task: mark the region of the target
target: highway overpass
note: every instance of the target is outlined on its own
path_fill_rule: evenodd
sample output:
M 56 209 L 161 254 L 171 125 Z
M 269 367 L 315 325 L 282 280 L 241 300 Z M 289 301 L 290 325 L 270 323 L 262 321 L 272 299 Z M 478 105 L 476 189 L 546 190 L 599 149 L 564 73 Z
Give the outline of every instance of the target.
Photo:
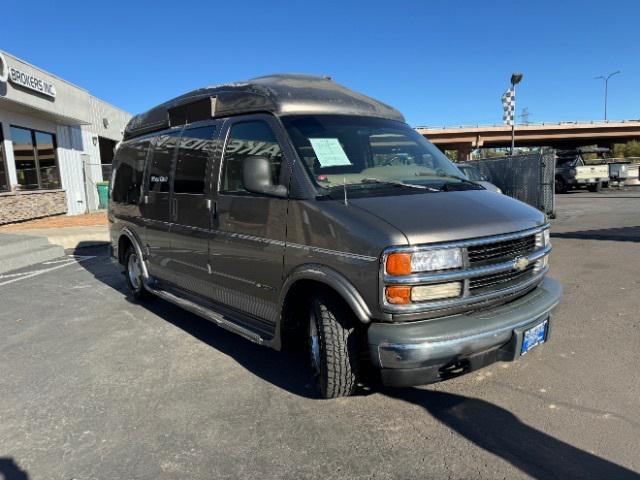
M 515 143 L 516 147 L 550 146 L 554 148 L 572 148 L 580 146 L 593 145 L 610 148 L 616 143 L 624 143 L 630 140 L 640 140 L 640 120 L 624 120 L 622 121 L 608 121 L 543 123 L 516 125 Z M 479 148 L 509 147 L 511 143 L 511 127 L 504 125 L 491 125 L 489 126 L 429 127 L 416 127 L 417 131 L 443 150 L 457 150 L 459 159 L 469 159 L 472 150 Z

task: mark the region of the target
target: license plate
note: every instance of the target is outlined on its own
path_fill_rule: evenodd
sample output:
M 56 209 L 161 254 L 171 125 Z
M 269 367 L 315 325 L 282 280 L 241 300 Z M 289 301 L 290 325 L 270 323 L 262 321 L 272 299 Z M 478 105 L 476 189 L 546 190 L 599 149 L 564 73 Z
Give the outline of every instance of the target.
M 545 342 L 548 325 L 548 319 L 541 323 L 525 331 L 524 330 L 520 356 L 525 354 L 537 346 Z

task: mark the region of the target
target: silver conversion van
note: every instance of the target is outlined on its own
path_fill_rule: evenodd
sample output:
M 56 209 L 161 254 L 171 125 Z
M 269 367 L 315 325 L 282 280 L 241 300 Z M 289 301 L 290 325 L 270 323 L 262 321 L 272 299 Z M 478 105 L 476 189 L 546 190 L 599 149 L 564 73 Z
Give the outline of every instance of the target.
M 109 217 L 113 256 L 122 266 L 133 297 L 158 296 L 198 314 L 254 342 L 278 349 L 288 345 L 304 345 L 320 396 L 330 398 L 352 394 L 361 383 L 376 377 L 389 386 L 410 386 L 446 380 L 500 360 L 513 361 L 549 339 L 553 311 L 561 298 L 561 286 L 547 275 L 550 250 L 549 227 L 542 212 L 470 181 L 433 145 L 407 125 L 399 111 L 325 78 L 296 75 L 277 75 L 192 91 L 132 118 L 116 153 L 110 191 Z

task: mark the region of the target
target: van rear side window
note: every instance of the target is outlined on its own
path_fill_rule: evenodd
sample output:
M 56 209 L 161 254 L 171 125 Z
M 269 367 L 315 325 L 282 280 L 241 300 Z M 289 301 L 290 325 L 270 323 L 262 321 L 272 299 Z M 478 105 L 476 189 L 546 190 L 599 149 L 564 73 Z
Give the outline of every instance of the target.
M 148 137 L 141 139 L 124 143 L 120 146 L 116 154 L 116 169 L 112 194 L 113 201 L 117 203 L 134 204 L 138 203 L 140 196 L 143 179 L 144 168 L 150 142 Z
M 209 125 L 201 127 L 184 130 L 180 143 L 174 182 L 174 193 L 200 194 L 204 194 L 205 190 L 205 181 L 207 164 L 209 157 L 215 146 L 214 136 L 216 131 L 216 125 Z
M 171 131 L 173 132 L 163 133 L 153 139 L 148 180 L 148 192 L 162 192 L 166 193 L 170 192 L 170 174 L 175 151 L 180 135 L 181 131 Z

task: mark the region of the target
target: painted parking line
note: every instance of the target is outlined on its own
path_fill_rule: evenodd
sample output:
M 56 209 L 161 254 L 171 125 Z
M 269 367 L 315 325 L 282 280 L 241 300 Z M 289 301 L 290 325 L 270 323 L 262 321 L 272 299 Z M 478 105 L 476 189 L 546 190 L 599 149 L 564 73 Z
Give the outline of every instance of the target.
M 51 267 L 23 272 L 10 274 L 0 275 L 0 287 L 22 280 L 34 277 L 40 275 L 88 260 L 96 257 L 94 256 L 71 255 L 60 259 L 41 263 L 41 265 L 53 265 Z

